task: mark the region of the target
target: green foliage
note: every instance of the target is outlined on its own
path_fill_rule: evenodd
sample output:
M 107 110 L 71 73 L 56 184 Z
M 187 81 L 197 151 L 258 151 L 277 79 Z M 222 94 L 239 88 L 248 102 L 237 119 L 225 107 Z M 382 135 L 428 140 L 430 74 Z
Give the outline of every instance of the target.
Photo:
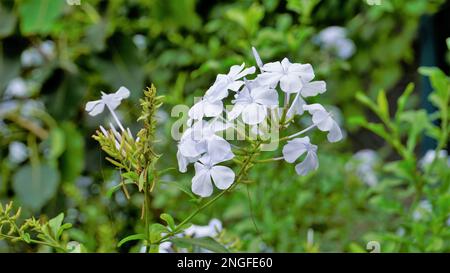
M 0 251 L 121 252 L 158 251 L 158 243 L 171 241 L 175 250 L 197 251 L 201 248 L 217 251 L 271 251 L 304 252 L 330 251 L 366 252 L 367 241 L 379 240 L 382 252 L 449 251 L 449 173 L 446 158 L 436 157 L 431 164 L 422 166 L 420 143 L 426 135 L 437 141 L 436 152 L 447 149 L 449 130 L 449 79 L 445 72 L 435 68 L 420 68 L 419 73 L 429 79 L 434 90 L 428 99 L 437 108 L 434 114 L 416 108 L 420 86 L 411 83 L 403 90 L 405 82 L 416 81 L 418 53 L 413 45 L 418 37 L 419 17 L 437 12 L 444 1 L 402 0 L 382 1 L 383 5 L 371 6 L 360 0 L 294 1 L 263 0 L 259 1 L 203 1 L 191 0 L 169 1 L 82 1 L 80 6 L 72 6 L 61 0 L 9 0 L 0 2 L 0 202 L 12 200 L 23 208 L 20 215 L 13 212 L 12 206 L 2 207 L 0 238 L 12 229 L 12 237 L 0 242 Z M 336 105 L 341 109 L 347 140 L 338 147 L 320 146 L 320 171 L 303 178 L 297 177 L 287 164 L 248 164 L 242 171 L 245 181 L 215 203 L 213 207 L 204 209 L 187 222 L 182 221 L 209 201 L 194 196 L 190 188 L 192 175 L 176 172 L 176 143 L 169 137 L 174 118 L 167 117 L 171 107 L 178 104 L 192 104 L 193 97 L 205 92 L 217 73 L 226 73 L 230 65 L 244 62 L 255 65 L 250 50 L 255 45 L 264 61 L 288 56 L 290 60 L 313 64 L 318 78 L 327 80 L 325 103 Z M 123 85 L 131 89 L 131 100 L 121 105 L 120 115 L 134 133 L 138 131 L 139 142 L 122 133 L 121 153 L 117 152 L 111 132 L 106 136 L 97 131 L 94 138 L 102 145 L 103 153 L 90 137 L 106 117 L 88 118 L 83 109 L 84 103 L 98 97 L 99 90 L 113 90 Z M 344 26 L 356 47 L 355 54 L 346 60 L 315 43 L 315 36 L 323 29 L 332 25 Z M 373 171 L 378 182 L 370 187 L 351 166 L 356 150 L 375 148 L 379 159 Z M 191 238 L 182 234 L 190 223 L 205 224 L 212 218 L 220 218 L 225 230 L 213 239 Z M 28 157 L 18 164 L 10 160 L 9 145 L 16 140 L 27 146 Z M 15 78 L 23 78 L 27 87 L 24 97 L 9 97 L 5 95 L 8 84 Z M 30 65 L 22 61 L 29 51 L 36 51 L 39 61 Z M 153 87 L 140 91 L 151 82 L 158 86 L 158 94 L 164 96 L 165 106 Z M 48 41 L 54 43 L 50 54 L 43 51 L 41 46 Z M 243 162 L 249 150 L 245 150 L 235 160 Z M 307 240 L 311 230 L 314 234 L 312 242 Z M 431 211 L 423 204 L 425 200 L 432 206 Z
M 22 225 L 18 225 L 17 222 L 21 214 L 21 210 L 20 208 L 15 212 L 13 212 L 13 203 L 11 202 L 4 207 L 0 203 L 0 239 L 6 238 L 14 242 L 18 241 L 22 241 L 29 244 L 37 244 L 51 247 L 59 252 L 73 251 L 75 249 L 70 249 L 66 247 L 67 242 L 61 239 L 61 236 L 65 230 L 70 229 L 72 225 L 69 223 L 63 224 L 64 214 L 62 213 L 46 222 L 37 220 L 34 218 L 27 218 Z

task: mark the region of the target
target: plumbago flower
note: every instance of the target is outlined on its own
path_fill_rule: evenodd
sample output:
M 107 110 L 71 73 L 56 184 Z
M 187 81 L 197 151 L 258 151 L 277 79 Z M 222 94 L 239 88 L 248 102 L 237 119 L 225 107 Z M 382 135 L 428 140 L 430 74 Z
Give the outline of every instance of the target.
M 196 120 L 200 120 L 204 117 L 217 117 L 222 113 L 223 109 L 223 104 L 222 100 L 228 96 L 228 91 L 238 91 L 240 87 L 245 83 L 242 78 L 249 74 L 253 74 L 255 71 L 255 67 L 246 68 L 244 63 L 241 65 L 235 65 L 231 67 L 228 74 L 221 74 L 217 75 L 215 83 L 206 91 L 205 96 L 190 109 L 189 114 L 190 119 Z
M 342 139 L 342 132 L 330 112 L 318 103 L 308 104 L 307 99 L 326 92 L 326 83 L 322 81 L 313 81 L 315 75 L 311 64 L 291 63 L 286 57 L 281 61 L 272 62 L 264 64 L 256 49 L 251 48 L 260 72 L 256 76 L 254 67 L 245 68 L 244 64 L 232 66 L 228 74 L 219 74 L 214 83 L 205 93 L 204 97 L 189 110 L 188 127 L 180 139 L 178 146 L 177 158 L 180 172 L 186 172 L 190 164 L 194 164 L 195 174 L 192 179 L 192 191 L 202 197 L 207 197 L 213 194 L 215 185 L 219 190 L 228 191 L 236 184 L 246 179 L 248 171 L 251 166 L 259 162 L 268 162 L 283 159 L 289 163 L 293 163 L 303 158 L 294 168 L 299 175 L 306 175 L 319 167 L 317 152 L 318 146 L 311 143 L 310 137 L 302 135 L 315 128 L 327 133 L 328 142 L 336 142 Z M 279 138 L 277 141 L 287 141 L 282 150 L 283 157 L 260 160 L 255 158 L 267 140 L 262 137 L 272 129 L 278 130 L 282 134 L 288 132 L 288 128 L 291 124 L 295 124 L 295 118 L 306 113 L 310 115 L 312 124 L 299 132 Z M 218 135 L 230 129 L 236 133 L 243 141 L 231 144 L 231 139 L 226 139 Z M 235 123 L 247 126 L 254 136 L 242 135 L 242 130 Z M 224 100 L 229 101 L 229 90 L 234 91 L 231 108 L 224 107 Z M 226 166 L 231 159 L 238 165 L 239 172 L 235 174 L 232 168 Z

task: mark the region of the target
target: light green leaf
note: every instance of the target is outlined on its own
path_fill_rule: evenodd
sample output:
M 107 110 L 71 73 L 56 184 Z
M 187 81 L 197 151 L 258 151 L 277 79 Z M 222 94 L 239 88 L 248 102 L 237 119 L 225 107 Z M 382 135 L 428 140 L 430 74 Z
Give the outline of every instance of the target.
M 380 90 L 378 93 L 377 100 L 378 108 L 380 113 L 385 119 L 389 119 L 389 107 L 386 95 L 384 90 Z
M 62 224 L 64 217 L 64 213 L 60 213 L 59 215 L 49 220 L 48 223 L 49 226 L 53 237 L 56 239 L 58 239 L 59 230 Z
M 61 13 L 65 4 L 65 1 L 45 0 L 23 0 L 19 6 L 19 11 L 21 23 L 20 25 L 22 33 L 26 35 L 33 34 L 49 34 L 56 23 L 56 20 Z
M 55 194 L 57 189 L 60 177 L 59 172 L 54 168 L 48 165 L 39 165 L 34 168 L 29 164 L 20 168 L 13 177 L 13 188 L 18 198 L 24 206 L 31 208 L 35 211 L 39 211 Z
M 398 118 L 400 113 L 404 110 L 408 99 L 411 94 L 414 90 L 415 85 L 413 84 L 415 83 L 409 83 L 402 94 L 399 98 L 397 102 L 397 105 L 396 118 Z
M 168 233 L 169 231 L 166 227 L 158 223 L 157 223 L 150 225 L 150 241 L 151 243 L 155 243 L 156 242 L 162 238 L 162 233 Z
M 160 215 L 160 218 L 166 222 L 172 231 L 173 230 L 175 229 L 175 222 L 172 216 L 166 213 L 164 213 Z
M 55 127 L 50 132 L 49 140 L 50 142 L 50 149 L 49 158 L 52 159 L 57 159 L 64 152 L 65 148 L 65 136 L 64 132 L 61 128 Z
M 143 190 L 146 179 L 147 170 L 145 168 L 141 173 L 139 177 L 138 183 L 138 187 L 140 192 Z
M 145 240 L 146 238 L 147 237 L 143 234 L 132 234 L 134 235 L 130 235 L 124 238 L 118 243 L 118 247 L 120 247 L 125 243 L 130 241 L 141 240 Z

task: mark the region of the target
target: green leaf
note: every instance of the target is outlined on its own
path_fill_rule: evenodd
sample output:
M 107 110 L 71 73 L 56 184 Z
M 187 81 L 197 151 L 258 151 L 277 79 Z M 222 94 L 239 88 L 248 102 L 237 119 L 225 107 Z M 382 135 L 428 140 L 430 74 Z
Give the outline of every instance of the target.
M 139 177 L 138 183 L 138 187 L 140 192 L 143 190 L 146 179 L 147 170 L 145 168 L 141 173 Z
M 160 218 L 166 222 L 172 231 L 173 230 L 175 229 L 175 222 L 172 216 L 166 213 L 164 213 L 160 215 Z
M 389 107 L 386 95 L 384 90 L 380 90 L 378 93 L 377 97 L 377 101 L 379 112 L 386 120 L 389 119 Z
M 414 90 L 415 85 L 413 84 L 415 83 L 409 83 L 402 94 L 399 98 L 397 102 L 397 105 L 396 118 L 398 118 L 400 113 L 402 113 L 404 110 L 408 99 L 411 94 Z
M 156 224 L 152 224 L 149 229 L 150 235 L 150 242 L 153 243 L 157 242 L 158 241 L 162 238 L 162 233 L 168 233 L 169 231 L 166 227 L 158 223 L 154 223 Z
M 390 139 L 390 135 L 385 129 L 385 127 L 381 124 L 373 123 L 369 123 L 363 126 L 368 129 L 374 133 L 385 139 Z
M 123 173 L 122 176 L 123 178 L 128 179 L 134 181 L 138 181 L 139 177 L 135 172 L 131 171 L 129 172 Z
M 50 132 L 49 140 L 50 142 L 50 149 L 49 158 L 52 159 L 56 159 L 60 156 L 61 156 L 65 149 L 65 136 L 64 132 L 61 128 L 55 127 Z
M 58 234 L 64 218 L 64 213 L 60 213 L 59 215 L 53 218 L 48 221 L 48 224 L 50 228 L 53 238 L 58 239 Z
M 373 112 L 377 113 L 378 111 L 378 110 L 375 103 L 368 97 L 364 94 L 362 92 L 358 92 L 356 95 L 356 99 L 364 105 L 371 109 Z
M 48 165 L 43 164 L 34 168 L 28 164 L 20 168 L 13 177 L 13 188 L 18 198 L 23 205 L 35 211 L 39 211 L 55 194 L 59 183 L 60 176 L 58 170 Z
M 141 240 L 145 240 L 146 238 L 147 237 L 143 234 L 132 234 L 134 235 L 130 235 L 124 238 L 118 243 L 118 247 L 120 247 L 125 243 L 130 241 Z
M 72 224 L 70 223 L 66 223 L 62 225 L 58 231 L 57 238 L 58 238 L 62 235 L 63 231 L 71 228 L 72 226 Z
M 46 0 L 23 0 L 19 6 L 19 13 L 21 22 L 20 26 L 21 28 L 21 32 L 26 35 L 33 34 L 47 34 L 51 32 L 56 23 L 56 20 L 62 12 L 64 5 L 66 4 L 65 1 Z
M 25 233 L 22 235 L 22 239 L 27 243 L 30 243 L 31 241 L 31 237 L 29 233 Z
M 208 237 L 198 238 L 192 238 L 185 237 L 181 238 L 174 238 L 170 239 L 170 241 L 177 245 L 178 244 L 185 245 L 189 245 L 198 247 L 210 250 L 210 251 L 218 253 L 228 253 L 229 251 L 227 248 L 222 245 L 212 238 Z

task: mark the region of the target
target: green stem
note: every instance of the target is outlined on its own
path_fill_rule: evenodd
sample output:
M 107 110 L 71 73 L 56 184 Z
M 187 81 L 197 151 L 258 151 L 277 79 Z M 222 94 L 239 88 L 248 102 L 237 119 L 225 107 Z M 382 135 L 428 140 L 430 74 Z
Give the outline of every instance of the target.
M 150 250 L 150 204 L 150 191 L 149 193 L 150 188 L 147 181 L 146 180 L 146 185 L 144 189 L 144 214 L 145 228 L 145 232 L 147 243 L 146 251 L 149 252 Z

